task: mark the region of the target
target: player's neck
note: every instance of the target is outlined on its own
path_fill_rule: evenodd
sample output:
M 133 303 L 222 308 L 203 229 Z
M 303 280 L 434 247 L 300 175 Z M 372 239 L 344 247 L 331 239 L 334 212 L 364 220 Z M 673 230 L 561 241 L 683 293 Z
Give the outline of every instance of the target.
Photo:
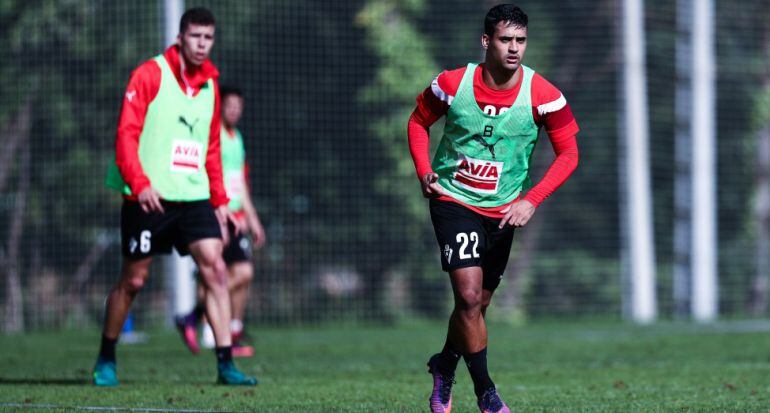
M 191 84 L 188 78 L 193 71 L 192 69 L 197 68 L 197 66 L 191 65 L 187 60 L 183 52 L 180 47 L 179 54 L 179 59 L 180 71 L 179 76 L 181 79 L 185 89 L 185 94 L 191 97 L 195 95 L 195 88 Z
M 522 71 L 520 65 L 518 69 L 511 71 L 507 70 L 488 64 L 486 61 L 482 66 L 482 79 L 485 85 L 491 89 L 496 90 L 504 90 L 511 89 L 516 86 L 521 76 Z
M 199 65 L 195 65 L 189 62 L 187 58 L 181 50 L 179 52 L 179 57 L 180 69 L 181 73 L 187 75 L 191 74 L 201 67 Z
M 191 63 L 187 61 L 187 59 L 180 49 L 179 54 L 179 68 L 182 74 L 188 74 L 188 70 L 191 74 L 195 69 L 197 67 Z

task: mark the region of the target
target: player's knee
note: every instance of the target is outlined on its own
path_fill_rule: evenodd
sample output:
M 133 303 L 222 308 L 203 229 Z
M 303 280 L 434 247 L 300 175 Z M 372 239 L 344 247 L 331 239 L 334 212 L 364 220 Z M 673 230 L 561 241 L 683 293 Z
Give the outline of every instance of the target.
M 466 289 L 459 292 L 458 297 L 456 304 L 459 310 L 468 313 L 480 313 L 482 305 L 482 295 L 480 290 L 472 289 Z
M 140 291 L 144 285 L 149 273 L 148 266 L 138 263 L 132 263 L 124 266 L 122 273 L 121 280 L 119 284 L 120 288 L 132 295 L 134 295 Z
M 226 288 L 227 284 L 227 269 L 222 259 L 218 259 L 210 263 L 203 263 L 199 264 L 200 274 L 207 288 Z
M 210 251 L 207 251 L 199 256 L 196 261 L 197 264 L 201 270 L 205 269 L 219 273 L 225 273 L 227 269 L 226 265 L 220 254 L 219 255 L 215 254 Z
M 212 266 L 213 270 L 216 275 L 217 279 L 221 279 L 221 282 L 225 284 L 227 283 L 227 267 L 223 259 L 219 258 L 220 259 L 215 260 Z
M 201 268 L 210 268 L 214 269 L 220 262 L 223 266 L 224 264 L 222 259 L 216 255 L 212 253 L 205 253 L 197 258 L 197 265 Z
M 140 275 L 136 275 L 131 277 L 125 278 L 122 283 L 122 286 L 124 290 L 133 295 L 137 294 L 144 286 L 146 277 Z
M 247 265 L 241 265 L 238 269 L 238 277 L 241 284 L 250 283 L 253 278 L 253 269 L 250 265 L 246 264 Z

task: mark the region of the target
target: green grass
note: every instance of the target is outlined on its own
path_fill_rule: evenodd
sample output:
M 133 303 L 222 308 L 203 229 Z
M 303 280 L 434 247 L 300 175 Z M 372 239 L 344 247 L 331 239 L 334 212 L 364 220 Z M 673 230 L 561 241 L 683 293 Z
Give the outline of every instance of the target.
M 213 355 L 191 356 L 172 332 L 151 333 L 148 344 L 118 346 L 120 387 L 112 389 L 95 388 L 88 383 L 99 340 L 98 332 L 74 332 L 0 336 L 0 405 L 0 411 L 19 411 L 7 403 L 113 407 L 275 412 L 425 412 L 431 380 L 424 366 L 425 360 L 443 344 L 444 323 L 392 327 L 342 328 L 251 329 L 257 337 L 257 357 L 239 361 L 240 367 L 260 377 L 261 384 L 253 389 L 216 386 Z M 758 324 L 758 332 L 735 323 L 701 328 L 685 324 L 663 324 L 647 328 L 605 323 L 548 323 L 517 327 L 490 325 L 490 370 L 502 396 L 516 412 L 677 412 L 770 411 L 770 335 L 767 324 Z M 475 412 L 475 401 L 466 369 L 459 365 L 454 412 Z

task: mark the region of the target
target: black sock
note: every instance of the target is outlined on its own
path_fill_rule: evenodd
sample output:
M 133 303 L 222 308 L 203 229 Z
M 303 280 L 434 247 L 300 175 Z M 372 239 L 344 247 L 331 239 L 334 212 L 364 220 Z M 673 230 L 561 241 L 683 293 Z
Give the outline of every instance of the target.
M 494 384 L 489 376 L 487 365 L 487 350 L 486 348 L 476 353 L 463 355 L 474 384 L 474 390 L 477 397 L 481 397 L 486 390 L 494 387 Z
M 458 363 L 461 356 L 452 346 L 448 338 L 444 346 L 437 359 L 437 366 L 440 372 L 444 375 L 453 375 L 456 369 Z
M 102 335 L 99 356 L 101 360 L 109 362 L 116 362 L 116 347 L 117 339 L 112 339 L 105 337 L 107 336 Z
M 205 306 L 202 302 L 198 302 L 194 308 L 192 312 L 192 315 L 196 318 L 193 320 L 197 323 L 200 319 L 201 320 L 204 314 L 205 310 Z
M 224 347 L 216 347 L 215 352 L 217 359 L 218 363 L 228 362 L 232 361 L 232 346 L 228 346 Z

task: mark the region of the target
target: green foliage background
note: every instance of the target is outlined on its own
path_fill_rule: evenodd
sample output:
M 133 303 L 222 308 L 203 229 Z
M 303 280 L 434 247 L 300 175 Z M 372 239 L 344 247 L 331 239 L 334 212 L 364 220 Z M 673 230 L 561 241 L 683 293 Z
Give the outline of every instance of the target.
M 257 256 L 258 275 L 253 294 L 252 320 L 269 323 L 332 320 L 392 320 L 405 316 L 444 316 L 449 298 L 447 280 L 441 272 L 425 201 L 421 198 L 406 141 L 406 123 L 416 97 L 440 71 L 482 59 L 479 38 L 488 1 L 386 0 L 353 2 L 297 0 L 293 2 L 273 1 L 186 2 L 211 7 L 218 19 L 217 40 L 213 58 L 222 73 L 222 83 L 238 84 L 246 93 L 247 107 L 242 127 L 246 136 L 254 198 L 268 229 L 269 247 Z M 6 131 L 27 101 L 34 107 L 30 136 L 32 171 L 20 258 L 26 312 L 30 327 L 81 326 L 99 318 L 101 300 L 119 267 L 118 228 L 119 197 L 103 188 L 103 172 L 112 158 L 115 129 L 123 90 L 132 69 L 161 50 L 161 5 L 155 1 L 112 2 L 92 0 L 40 1 L 0 1 L 0 131 Z M 619 22 L 618 2 L 601 0 L 548 3 L 526 0 L 518 3 L 531 16 L 527 62 L 564 92 L 580 125 L 580 165 L 573 178 L 539 209 L 535 226 L 521 231 L 511 257 L 531 259 L 531 265 L 513 276 L 524 281 L 502 287 L 519 289 L 514 311 L 539 316 L 594 314 L 618 316 L 620 305 L 620 253 L 618 192 Z M 728 314 L 743 315 L 753 272 L 751 204 L 755 157 L 752 150 L 756 133 L 767 120 L 767 90 L 755 86 L 766 71 L 767 20 L 770 15 L 766 1 L 746 0 L 738 7 L 717 1 L 718 132 L 720 275 L 723 310 Z M 672 1 L 646 1 L 646 11 L 655 226 L 661 304 L 664 316 L 670 307 L 670 278 L 672 262 L 674 113 L 676 18 Z M 69 315 L 67 303 L 44 298 L 43 290 L 70 291 L 72 276 L 96 243 L 104 238 L 112 242 L 77 295 L 86 302 L 86 318 Z M 5 249 L 20 175 L 15 163 L 0 197 L 0 245 Z M 137 313 L 142 321 L 158 322 L 163 311 L 162 271 L 157 268 Z M 540 175 L 553 157 L 543 133 L 534 174 Z M 324 274 L 350 283 L 350 290 L 332 294 L 324 285 Z M 433 143 L 439 139 L 443 120 L 432 128 Z

